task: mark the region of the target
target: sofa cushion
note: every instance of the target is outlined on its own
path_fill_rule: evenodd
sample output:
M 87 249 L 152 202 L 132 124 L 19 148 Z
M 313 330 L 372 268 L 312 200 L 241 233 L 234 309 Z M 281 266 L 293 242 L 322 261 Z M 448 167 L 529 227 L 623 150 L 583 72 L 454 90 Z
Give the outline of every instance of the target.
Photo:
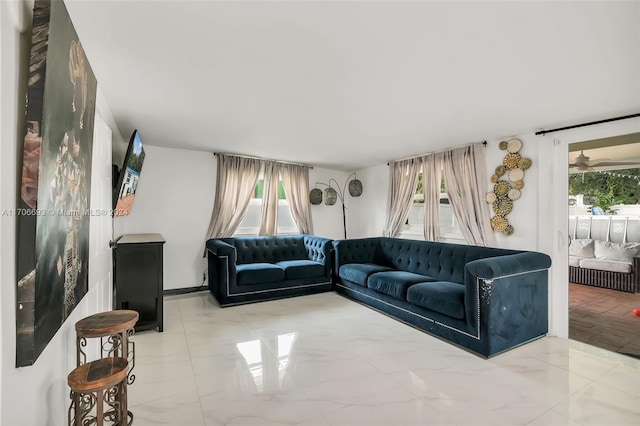
M 430 281 L 435 281 L 435 278 L 409 272 L 401 271 L 386 271 L 384 272 L 378 272 L 370 275 L 367 281 L 367 287 L 382 293 L 401 300 L 406 300 L 407 289 L 414 284 Z
M 394 270 L 391 268 L 375 264 L 363 263 L 355 263 L 353 264 L 347 264 L 340 267 L 339 272 L 340 278 L 367 287 L 367 278 L 374 273 Z
M 569 255 L 578 257 L 583 258 L 594 258 L 594 239 L 572 239 L 569 248 Z
M 611 260 L 599 259 L 582 259 L 580 262 L 580 267 L 588 269 L 596 269 L 605 271 L 625 273 L 630 273 L 632 269 L 631 263 Z
M 250 263 L 248 264 L 237 265 L 237 281 L 238 285 L 245 285 L 281 281 L 285 279 L 285 272 L 283 268 L 277 265 L 268 263 Z
M 600 259 L 632 263 L 634 257 L 640 256 L 640 243 L 615 243 L 597 240 L 595 242 L 594 252 L 595 258 Z
M 284 269 L 285 275 L 285 279 L 289 280 L 292 279 L 300 279 L 318 277 L 325 274 L 325 266 L 321 263 L 309 260 L 288 260 L 275 263 L 277 265 Z
M 407 301 L 417 306 L 431 310 L 458 319 L 464 319 L 465 315 L 464 296 L 466 287 L 462 284 L 444 281 L 437 281 L 435 282 L 421 283 L 413 285 L 407 290 Z
M 569 258 L 569 266 L 578 267 L 579 267 L 580 260 L 584 259 L 578 256 L 574 256 L 570 255 Z

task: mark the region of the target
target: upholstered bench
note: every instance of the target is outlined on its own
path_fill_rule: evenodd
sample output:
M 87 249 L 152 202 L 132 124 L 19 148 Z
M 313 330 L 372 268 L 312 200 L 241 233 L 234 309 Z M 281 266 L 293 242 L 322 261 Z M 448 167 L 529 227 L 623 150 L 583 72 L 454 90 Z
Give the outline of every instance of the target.
M 331 273 L 331 240 L 310 235 L 289 236 L 240 237 L 208 240 L 206 244 L 208 255 L 209 279 L 209 289 L 221 306 L 225 306 L 292 296 L 328 291 L 332 290 Z
M 640 292 L 640 243 L 616 243 L 593 239 L 572 239 L 569 248 L 569 282 L 630 292 Z

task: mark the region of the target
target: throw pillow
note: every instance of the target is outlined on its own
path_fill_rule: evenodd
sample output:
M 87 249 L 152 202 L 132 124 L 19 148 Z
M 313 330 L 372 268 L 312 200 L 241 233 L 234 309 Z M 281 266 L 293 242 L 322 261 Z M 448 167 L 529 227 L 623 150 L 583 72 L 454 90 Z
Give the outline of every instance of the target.
M 572 239 L 569 248 L 569 255 L 584 258 L 594 258 L 594 240 L 590 239 Z
M 613 260 L 618 261 L 631 263 L 634 257 L 640 256 L 640 243 L 615 243 L 596 240 L 594 248 L 594 254 L 597 259 Z

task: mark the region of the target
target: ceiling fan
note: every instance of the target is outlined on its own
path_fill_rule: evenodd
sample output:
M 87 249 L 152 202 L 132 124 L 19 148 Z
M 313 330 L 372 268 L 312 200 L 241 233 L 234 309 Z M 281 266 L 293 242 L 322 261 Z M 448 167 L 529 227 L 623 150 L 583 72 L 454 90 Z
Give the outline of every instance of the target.
M 569 164 L 569 167 L 575 170 L 580 171 L 588 171 L 592 170 L 596 167 L 619 166 L 640 166 L 640 161 L 617 161 L 611 160 L 607 158 L 601 158 L 592 160 L 581 151 L 580 155 L 577 156 L 574 162 Z

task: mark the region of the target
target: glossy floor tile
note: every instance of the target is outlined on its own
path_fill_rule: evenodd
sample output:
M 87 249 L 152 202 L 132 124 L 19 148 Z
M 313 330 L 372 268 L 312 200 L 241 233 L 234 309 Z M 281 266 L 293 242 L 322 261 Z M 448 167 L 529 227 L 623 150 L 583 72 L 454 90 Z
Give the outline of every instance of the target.
M 488 360 L 476 356 L 334 293 L 326 293 L 225 308 L 221 309 L 207 291 L 188 295 L 165 298 L 164 332 L 148 331 L 138 333 L 132 338 L 136 343 L 135 383 L 129 387 L 129 403 L 136 425 L 214 426 L 223 425 L 346 425 L 478 425 L 582 425 L 623 426 L 640 425 L 640 360 L 570 340 L 555 338 L 543 338 Z

